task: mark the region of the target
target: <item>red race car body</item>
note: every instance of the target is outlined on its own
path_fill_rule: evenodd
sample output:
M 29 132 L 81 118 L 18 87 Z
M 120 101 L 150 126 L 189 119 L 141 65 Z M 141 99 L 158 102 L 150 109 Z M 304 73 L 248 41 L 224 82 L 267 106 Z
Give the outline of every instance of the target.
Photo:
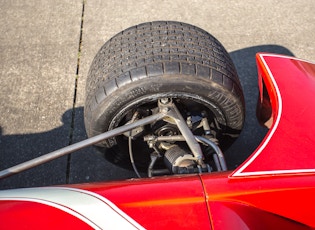
M 260 95 L 258 105 L 258 119 L 270 128 L 268 133 L 260 145 L 245 162 L 234 171 L 197 174 L 184 176 L 180 175 L 143 179 L 43 188 L 31 188 L 0 191 L 0 229 L 110 229 L 169 229 L 173 228 L 190 229 L 315 229 L 315 159 L 314 155 L 315 135 L 315 64 L 292 57 L 261 53 L 256 56 L 257 60 Z

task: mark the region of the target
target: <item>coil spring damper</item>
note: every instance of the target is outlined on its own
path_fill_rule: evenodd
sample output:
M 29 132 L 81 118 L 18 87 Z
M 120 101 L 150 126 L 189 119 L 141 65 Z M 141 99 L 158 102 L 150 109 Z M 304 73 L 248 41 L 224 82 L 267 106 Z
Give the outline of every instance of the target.
M 165 152 L 164 158 L 164 162 L 167 167 L 171 173 L 176 174 L 185 174 L 203 172 L 210 172 L 211 170 L 208 165 L 204 165 L 204 167 L 200 167 L 196 161 L 196 158 L 187 150 L 177 145 L 175 145 L 169 149 Z

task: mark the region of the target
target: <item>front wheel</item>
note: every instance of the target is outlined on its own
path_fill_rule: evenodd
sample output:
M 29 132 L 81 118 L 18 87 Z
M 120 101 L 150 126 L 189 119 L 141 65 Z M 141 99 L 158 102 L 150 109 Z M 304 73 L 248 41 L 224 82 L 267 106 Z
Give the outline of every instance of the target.
M 202 135 L 203 131 L 198 125 L 203 118 L 207 119 L 210 128 L 209 135 L 217 140 L 221 148 L 226 149 L 240 133 L 244 120 L 244 98 L 238 77 L 234 66 L 229 55 L 222 45 L 211 35 L 205 31 L 192 25 L 178 22 L 158 21 L 138 25 L 125 30 L 115 36 L 103 45 L 94 59 L 89 72 L 86 89 L 85 120 L 86 131 L 89 137 L 99 134 L 125 124 L 135 119 L 139 119 L 157 112 L 158 101 L 163 98 L 170 98 L 176 105 L 192 131 L 196 135 Z M 133 139 L 134 159 L 137 166 L 141 168 L 146 168 L 150 161 L 150 154 L 151 150 L 142 138 L 147 135 L 164 136 L 179 135 L 177 127 L 161 121 L 136 130 Z M 98 149 L 103 152 L 108 160 L 122 167 L 130 167 L 128 149 L 128 138 L 126 134 L 110 139 L 98 144 Z

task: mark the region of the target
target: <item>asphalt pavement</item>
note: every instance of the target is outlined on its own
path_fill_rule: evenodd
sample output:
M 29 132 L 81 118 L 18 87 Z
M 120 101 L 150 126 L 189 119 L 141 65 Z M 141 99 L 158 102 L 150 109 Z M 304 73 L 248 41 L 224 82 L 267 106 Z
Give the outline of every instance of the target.
M 83 110 L 86 78 L 91 63 L 96 53 L 105 42 L 117 33 L 131 26 L 145 22 L 159 20 L 169 20 L 185 22 L 202 28 L 212 34 L 223 44 L 230 54 L 236 66 L 244 91 L 246 103 L 246 118 L 244 130 L 233 146 L 225 153 L 229 168 L 233 169 L 243 162 L 260 143 L 267 131 L 259 126 L 255 117 L 255 110 L 257 95 L 257 76 L 255 62 L 255 52 L 270 52 L 284 54 L 315 61 L 314 39 L 315 35 L 315 0 L 290 1 L 280 0 L 267 0 L 263 1 L 247 0 L 232 1 L 228 0 L 177 0 L 171 1 L 153 0 L 81 0 L 65 1 L 59 0 L 23 1 L 15 0 L 9 1 L 1 0 L 0 17 L 0 138 L 0 170 L 1 170 L 76 142 L 86 138 L 83 120 Z M 0 189 L 41 186 L 74 183 L 116 180 L 134 177 L 134 172 L 118 168 L 99 156 L 93 147 L 85 149 L 5 179 L 0 180 Z

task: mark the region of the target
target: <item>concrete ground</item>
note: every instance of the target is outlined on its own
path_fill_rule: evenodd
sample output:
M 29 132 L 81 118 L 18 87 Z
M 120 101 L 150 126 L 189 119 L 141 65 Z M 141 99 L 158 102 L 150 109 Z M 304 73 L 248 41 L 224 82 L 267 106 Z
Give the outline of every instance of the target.
M 255 52 L 270 52 L 286 54 L 315 61 L 314 39 L 315 35 L 315 0 L 292 1 L 278 0 L 267 0 L 263 1 L 247 0 L 230 1 L 226 0 L 176 0 L 172 1 L 156 0 L 109 0 L 37 1 L 1 0 L 0 17 L 0 134 L 0 170 L 71 144 L 86 138 L 83 121 L 84 89 L 89 66 L 100 47 L 109 39 L 121 30 L 140 23 L 157 20 L 174 20 L 189 23 L 202 28 L 214 35 L 229 51 L 236 66 L 245 94 L 247 111 L 245 127 L 240 137 L 226 154 L 230 169 L 235 168 L 258 146 L 267 131 L 257 125 L 255 114 L 255 105 L 257 96 Z M 115 167 L 98 155 L 92 147 L 86 149 L 0 181 L 0 189 L 111 180 L 134 177 L 135 173 Z

